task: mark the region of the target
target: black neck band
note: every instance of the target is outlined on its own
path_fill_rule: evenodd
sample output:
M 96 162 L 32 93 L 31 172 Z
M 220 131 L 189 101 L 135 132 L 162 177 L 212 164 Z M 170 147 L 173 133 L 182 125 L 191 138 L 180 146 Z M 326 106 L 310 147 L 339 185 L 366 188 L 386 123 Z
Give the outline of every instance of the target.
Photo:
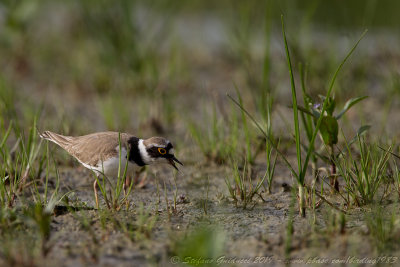
M 130 145 L 129 157 L 129 161 L 131 161 L 135 162 L 138 166 L 142 166 L 146 165 L 143 161 L 143 160 L 140 153 L 139 145 L 139 141 L 140 139 L 136 137 L 131 137 L 128 141 L 129 147 Z

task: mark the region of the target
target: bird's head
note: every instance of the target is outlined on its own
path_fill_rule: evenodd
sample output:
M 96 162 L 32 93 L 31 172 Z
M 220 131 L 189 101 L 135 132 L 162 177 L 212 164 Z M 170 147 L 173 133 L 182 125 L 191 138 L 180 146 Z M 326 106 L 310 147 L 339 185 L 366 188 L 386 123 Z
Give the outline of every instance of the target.
M 167 163 L 174 167 L 174 168 L 178 170 L 177 166 L 176 166 L 175 162 L 181 165 L 183 165 L 175 156 L 173 146 L 170 141 L 162 137 L 152 137 L 139 142 L 139 148 L 143 162 L 147 164 L 163 163 Z

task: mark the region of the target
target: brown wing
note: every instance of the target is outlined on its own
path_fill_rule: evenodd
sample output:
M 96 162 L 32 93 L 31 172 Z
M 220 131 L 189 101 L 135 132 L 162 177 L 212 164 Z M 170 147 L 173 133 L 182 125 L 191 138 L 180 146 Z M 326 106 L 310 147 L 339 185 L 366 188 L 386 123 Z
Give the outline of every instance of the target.
M 80 161 L 86 164 L 93 166 L 97 165 L 99 162 L 104 161 L 110 157 L 118 156 L 118 152 L 116 148 L 119 146 L 119 138 L 117 132 L 104 132 L 100 133 L 96 133 L 79 137 L 75 137 L 71 143 L 66 149 L 68 152 Z M 127 140 L 131 137 L 130 135 L 121 133 L 121 147 L 127 148 Z
M 118 152 L 116 149 L 119 145 L 119 132 L 100 132 L 83 136 L 75 137 L 58 135 L 51 132 L 52 138 L 46 138 L 56 143 L 81 162 L 92 166 L 96 166 L 99 162 L 104 161 L 108 158 L 114 156 L 118 156 Z M 127 147 L 127 142 L 131 135 L 125 133 L 121 133 L 121 146 L 125 148 Z

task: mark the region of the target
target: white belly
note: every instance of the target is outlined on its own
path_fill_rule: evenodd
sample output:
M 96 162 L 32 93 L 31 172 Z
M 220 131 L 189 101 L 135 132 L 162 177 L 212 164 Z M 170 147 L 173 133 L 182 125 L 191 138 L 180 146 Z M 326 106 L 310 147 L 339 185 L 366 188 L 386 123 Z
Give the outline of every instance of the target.
M 96 172 L 96 174 L 103 174 L 107 176 L 109 178 L 117 178 L 118 176 L 119 168 L 120 170 L 120 174 L 121 178 L 124 174 L 125 170 L 125 168 L 127 168 L 126 174 L 129 175 L 139 168 L 140 167 L 131 162 L 127 161 L 127 157 L 126 156 L 127 154 L 125 149 L 122 149 L 121 157 L 120 161 L 119 156 L 114 158 L 111 158 L 103 162 L 99 162 L 97 166 L 91 166 L 86 164 L 82 162 L 79 162 L 87 168 L 92 170 Z M 127 167 L 126 166 L 128 163 Z
M 120 170 L 120 176 L 124 176 L 123 175 L 125 171 L 125 167 L 127 169 L 127 175 L 133 173 L 135 170 L 136 165 L 131 163 L 128 160 L 128 164 L 127 162 L 126 158 L 121 159 L 121 164 L 119 163 L 119 159 L 117 158 L 113 158 L 103 162 L 103 166 L 98 166 L 100 167 L 99 169 L 102 173 L 104 169 L 104 174 L 108 177 L 117 178 L 118 176 L 119 168 Z M 127 164 L 129 165 L 126 167 L 126 163 Z

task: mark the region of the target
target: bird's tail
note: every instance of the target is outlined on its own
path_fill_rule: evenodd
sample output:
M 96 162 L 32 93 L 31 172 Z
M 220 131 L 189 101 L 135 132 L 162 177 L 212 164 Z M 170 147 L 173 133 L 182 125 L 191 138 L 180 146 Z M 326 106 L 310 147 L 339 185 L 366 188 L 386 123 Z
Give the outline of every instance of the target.
M 45 131 L 41 133 L 39 131 L 39 136 L 43 139 L 51 141 L 63 148 L 65 149 L 66 148 L 71 144 L 72 138 L 71 136 L 65 136 L 49 131 Z

